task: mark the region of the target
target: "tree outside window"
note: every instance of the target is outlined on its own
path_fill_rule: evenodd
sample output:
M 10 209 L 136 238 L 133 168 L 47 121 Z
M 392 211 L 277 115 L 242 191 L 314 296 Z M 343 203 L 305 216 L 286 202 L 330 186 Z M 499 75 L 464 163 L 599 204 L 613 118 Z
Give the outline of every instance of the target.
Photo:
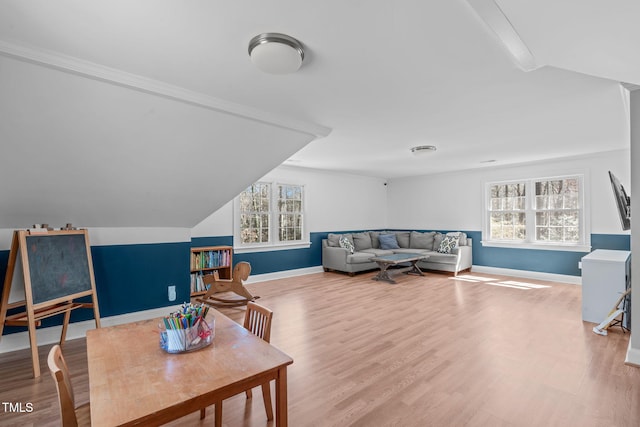
M 239 213 L 239 231 L 240 245 L 263 245 L 293 242 L 302 242 L 304 238 L 303 218 L 304 214 L 304 202 L 303 185 L 276 184 L 265 182 L 259 182 L 250 186 L 240 194 L 238 199 Z
M 540 181 L 535 181 L 535 237 L 537 241 L 546 242 L 560 242 L 577 243 L 580 239 L 580 226 L 579 183 L 578 178 L 565 178 Z
M 270 184 L 266 183 L 255 183 L 240 194 L 240 235 L 242 244 L 261 243 L 268 243 L 270 240 L 270 219 L 271 191 Z
M 582 178 L 578 176 L 523 180 L 512 182 L 489 183 L 487 190 L 488 241 L 499 242 L 546 244 L 584 244 L 583 216 L 584 212 L 582 196 Z
M 518 183 L 496 184 L 490 186 L 490 237 L 491 240 L 525 240 L 527 235 L 526 230 L 526 186 L 524 182 L 516 182 Z

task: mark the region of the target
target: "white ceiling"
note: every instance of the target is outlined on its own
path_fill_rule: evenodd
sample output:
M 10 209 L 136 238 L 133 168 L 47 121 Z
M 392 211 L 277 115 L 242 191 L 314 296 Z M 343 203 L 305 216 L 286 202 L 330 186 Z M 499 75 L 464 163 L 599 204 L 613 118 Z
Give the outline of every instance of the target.
M 599 0 L 530 1 L 520 0 L 411 0 L 351 2 L 333 0 L 310 2 L 293 1 L 129 0 L 94 1 L 72 0 L 3 0 L 0 5 L 0 112 L 0 177 L 3 182 L 20 180 L 36 169 L 46 172 L 40 177 L 0 195 L 13 198 L 12 208 L 0 208 L 0 229 L 34 222 L 45 206 L 30 195 L 60 200 L 55 211 L 48 206 L 47 216 L 71 219 L 66 204 L 80 204 L 76 198 L 60 197 L 60 188 L 67 188 L 94 207 L 73 206 L 86 226 L 142 225 L 146 206 L 150 225 L 192 226 L 247 185 L 290 157 L 288 164 L 390 178 L 508 164 L 629 147 L 627 113 L 619 81 L 640 84 L 640 56 L 635 54 L 640 37 L 640 3 L 634 0 L 607 2 Z M 306 48 L 305 62 L 297 73 L 277 76 L 263 73 L 253 67 L 247 54 L 247 42 L 258 33 L 283 32 L 300 40 Z M 499 7 L 529 50 L 537 69 L 525 73 L 480 15 L 486 4 Z M 197 186 L 207 175 L 226 185 L 210 200 L 184 188 Z M 437 145 L 436 153 L 419 158 L 410 155 L 412 145 Z M 60 155 L 61 150 L 84 165 L 74 169 Z M 113 214 L 111 204 L 130 205 Z M 30 202 L 15 198 L 16 189 Z M 102 197 L 91 197 L 92 188 Z M 187 215 L 185 205 L 195 206 Z

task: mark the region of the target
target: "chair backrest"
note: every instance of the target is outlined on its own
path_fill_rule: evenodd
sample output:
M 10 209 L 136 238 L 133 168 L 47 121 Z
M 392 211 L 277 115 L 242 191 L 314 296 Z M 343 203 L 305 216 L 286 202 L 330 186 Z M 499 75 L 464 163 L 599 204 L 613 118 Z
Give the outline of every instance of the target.
M 78 426 L 75 410 L 75 401 L 69 373 L 68 369 L 62 354 L 60 345 L 54 345 L 50 351 L 48 357 L 48 367 L 55 382 L 58 394 L 61 418 L 63 427 L 73 426 L 74 427 Z
M 244 321 L 244 327 L 265 341 L 270 342 L 271 323 L 272 323 L 273 312 L 267 308 L 253 302 L 247 302 L 246 311 Z

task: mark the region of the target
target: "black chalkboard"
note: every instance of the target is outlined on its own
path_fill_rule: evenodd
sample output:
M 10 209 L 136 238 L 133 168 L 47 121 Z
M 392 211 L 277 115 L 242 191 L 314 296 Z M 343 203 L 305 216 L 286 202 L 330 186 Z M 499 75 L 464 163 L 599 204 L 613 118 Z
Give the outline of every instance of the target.
M 42 235 L 25 235 L 27 256 L 31 287 L 33 304 L 38 304 L 64 297 L 72 296 L 92 290 L 91 274 L 89 268 L 89 258 L 84 234 L 63 234 L 57 235 L 46 234 Z

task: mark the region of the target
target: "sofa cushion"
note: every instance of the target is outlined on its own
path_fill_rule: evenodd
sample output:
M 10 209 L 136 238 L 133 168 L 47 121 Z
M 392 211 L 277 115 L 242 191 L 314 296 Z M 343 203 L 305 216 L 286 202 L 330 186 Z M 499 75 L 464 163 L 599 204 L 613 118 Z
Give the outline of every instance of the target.
M 380 249 L 398 249 L 400 248 L 397 241 L 396 236 L 396 234 L 392 233 L 388 234 L 381 234 L 379 235 Z
M 371 237 L 369 232 L 362 232 L 360 233 L 354 233 L 352 237 L 356 251 L 360 251 L 373 248 L 372 243 Z
M 420 254 L 418 255 L 434 253 L 433 252 L 433 251 L 425 249 L 409 248 L 398 248 L 400 249 L 395 249 L 394 248 L 393 253 L 407 254 Z
M 446 254 L 435 252 L 431 252 L 429 256 L 426 260 L 421 262 L 427 263 L 431 263 L 456 264 L 457 262 L 457 255 L 453 254 Z
M 345 235 L 344 235 L 339 238 L 339 246 L 342 248 L 347 249 L 352 255 L 354 252 L 354 245 L 352 241 Z
M 397 232 L 395 233 L 398 244 L 401 248 L 409 248 L 410 246 L 410 232 Z
M 377 249 L 371 248 L 373 249 L 367 249 L 362 251 L 362 252 L 371 254 L 371 256 L 377 256 L 392 255 L 394 252 L 394 250 L 389 250 Z
M 372 248 L 374 249 L 378 249 L 380 248 L 379 235 L 384 233 L 380 231 L 370 231 L 370 236 L 372 243 Z
M 339 242 L 339 240 L 342 235 L 342 234 L 329 233 L 327 236 L 328 246 L 333 247 L 340 247 Z
M 410 248 L 423 249 L 433 250 L 434 239 L 436 232 L 426 232 L 424 233 L 420 232 L 412 231 L 410 235 Z
M 348 255 L 346 260 L 347 264 L 359 264 L 371 262 L 371 258 L 374 256 L 370 253 L 364 252 L 355 252 L 355 253 Z
M 436 232 L 435 236 L 434 234 L 433 251 L 437 251 L 439 247 L 444 236 L 442 233 L 438 232 Z
M 451 253 L 453 249 L 457 247 L 459 242 L 459 235 L 445 235 L 442 239 L 440 244 L 436 252 L 447 254 Z

